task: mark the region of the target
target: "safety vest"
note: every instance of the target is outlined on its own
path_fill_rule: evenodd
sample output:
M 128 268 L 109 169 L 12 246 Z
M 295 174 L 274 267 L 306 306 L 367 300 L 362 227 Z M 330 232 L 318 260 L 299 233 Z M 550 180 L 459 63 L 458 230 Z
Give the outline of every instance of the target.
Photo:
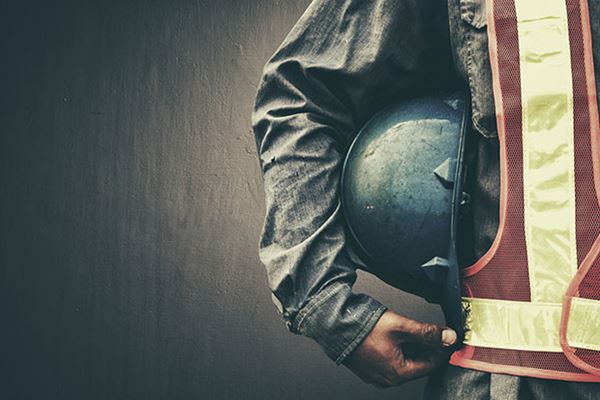
M 463 304 L 466 321 L 465 347 L 453 354 L 450 364 L 483 371 L 570 381 L 600 382 L 600 131 L 593 61 L 590 22 L 587 0 L 488 0 L 488 33 L 500 149 L 501 190 L 498 234 L 488 252 L 474 264 L 464 269 L 463 286 Z

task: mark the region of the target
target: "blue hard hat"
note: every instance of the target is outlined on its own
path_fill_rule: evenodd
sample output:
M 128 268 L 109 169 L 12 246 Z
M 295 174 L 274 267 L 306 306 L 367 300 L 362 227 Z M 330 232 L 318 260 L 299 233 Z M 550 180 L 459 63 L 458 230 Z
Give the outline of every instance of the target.
M 358 134 L 347 153 L 342 172 L 341 185 L 342 204 L 351 248 L 362 260 L 367 270 L 393 286 L 420 296 L 432 302 L 441 304 L 448 325 L 462 337 L 463 328 L 457 250 L 457 223 L 462 207 L 468 200 L 468 195 L 463 193 L 465 141 L 469 118 L 469 100 L 463 92 L 453 94 L 419 98 L 393 105 L 374 116 Z

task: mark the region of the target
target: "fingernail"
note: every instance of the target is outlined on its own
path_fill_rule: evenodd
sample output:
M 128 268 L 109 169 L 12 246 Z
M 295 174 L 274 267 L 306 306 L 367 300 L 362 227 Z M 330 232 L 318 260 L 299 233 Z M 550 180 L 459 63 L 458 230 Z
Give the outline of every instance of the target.
M 442 331 L 442 342 L 444 346 L 448 347 L 452 345 L 456 342 L 457 338 L 457 335 L 455 331 L 447 328 Z

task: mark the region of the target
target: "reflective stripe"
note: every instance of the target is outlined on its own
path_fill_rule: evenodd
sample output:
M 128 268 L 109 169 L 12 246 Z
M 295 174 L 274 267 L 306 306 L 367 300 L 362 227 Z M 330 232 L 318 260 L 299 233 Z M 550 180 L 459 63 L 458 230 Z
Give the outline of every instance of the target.
M 515 0 L 520 54 L 521 88 L 523 123 L 523 140 L 524 222 L 532 302 L 561 303 L 564 294 L 577 269 L 574 158 L 573 97 L 568 22 L 565 0 Z
M 529 351 L 562 352 L 559 335 L 559 330 L 562 308 L 562 304 L 546 303 L 535 303 L 499 300 L 485 299 L 463 298 L 463 304 L 468 311 L 466 320 L 467 334 L 464 342 L 472 346 Z M 600 351 L 600 301 L 578 298 L 573 298 L 567 337 L 570 345 L 579 348 Z

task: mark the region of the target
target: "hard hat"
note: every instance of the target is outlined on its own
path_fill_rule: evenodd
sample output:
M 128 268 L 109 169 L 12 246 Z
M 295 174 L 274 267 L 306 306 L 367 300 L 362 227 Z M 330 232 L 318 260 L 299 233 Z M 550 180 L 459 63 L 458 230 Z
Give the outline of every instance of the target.
M 341 180 L 342 203 L 351 248 L 365 264 L 365 269 L 395 287 L 418 295 L 441 305 L 448 325 L 462 338 L 463 329 L 457 253 L 457 226 L 461 205 L 468 201 L 468 197 L 462 190 L 464 174 L 464 150 L 469 117 L 469 101 L 463 92 L 448 95 L 418 98 L 390 106 L 376 115 L 362 128 L 349 149 L 344 163 Z

